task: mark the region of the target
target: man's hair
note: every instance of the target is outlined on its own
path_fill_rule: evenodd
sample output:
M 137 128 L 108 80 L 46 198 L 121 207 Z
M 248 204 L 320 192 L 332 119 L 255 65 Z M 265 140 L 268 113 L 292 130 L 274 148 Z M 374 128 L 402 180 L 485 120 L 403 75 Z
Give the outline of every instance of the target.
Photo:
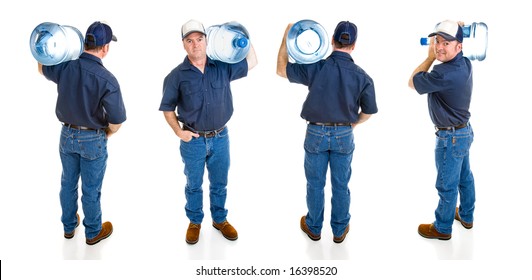
M 95 46 L 84 44 L 84 50 L 100 51 L 104 46 Z
M 354 45 L 356 43 L 350 44 L 344 44 L 335 40 L 333 40 L 333 41 L 335 48 L 339 49 L 348 48 Z M 341 36 L 343 36 L 347 37 L 348 36 L 344 34 Z

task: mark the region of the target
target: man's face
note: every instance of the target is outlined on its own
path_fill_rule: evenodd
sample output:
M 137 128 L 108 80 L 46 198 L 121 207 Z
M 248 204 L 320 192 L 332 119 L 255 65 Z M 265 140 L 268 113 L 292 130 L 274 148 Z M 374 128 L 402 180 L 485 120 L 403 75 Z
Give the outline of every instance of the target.
M 188 56 L 194 59 L 201 59 L 205 57 L 206 55 L 206 47 L 207 43 L 205 35 L 199 32 L 193 32 L 183 39 L 183 44 Z
M 452 60 L 462 49 L 462 43 L 461 43 L 456 40 L 452 41 L 448 41 L 443 37 L 439 35 L 436 35 L 435 42 L 434 50 L 436 54 L 436 58 L 438 61 L 445 62 Z

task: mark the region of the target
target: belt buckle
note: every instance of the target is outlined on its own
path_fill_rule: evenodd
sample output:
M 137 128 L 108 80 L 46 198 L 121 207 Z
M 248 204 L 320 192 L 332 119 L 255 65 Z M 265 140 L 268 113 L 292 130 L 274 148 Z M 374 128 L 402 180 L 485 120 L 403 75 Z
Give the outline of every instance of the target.
M 199 134 L 203 134 L 202 136 L 206 138 L 210 138 L 215 136 L 224 130 L 225 127 L 223 127 L 221 128 L 216 130 L 208 131 L 201 133 Z

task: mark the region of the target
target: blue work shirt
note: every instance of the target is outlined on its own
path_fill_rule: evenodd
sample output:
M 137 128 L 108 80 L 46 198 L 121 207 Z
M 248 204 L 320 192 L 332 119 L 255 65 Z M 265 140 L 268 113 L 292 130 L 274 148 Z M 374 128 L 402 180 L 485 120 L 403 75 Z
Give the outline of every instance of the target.
M 78 59 L 65 62 L 55 65 L 42 67 L 43 73 L 46 78 L 56 83 L 58 95 L 56 106 L 56 115 L 60 122 L 97 129 L 107 128 L 109 123 L 116 124 L 120 124 L 126 120 L 126 112 L 119 84 L 115 76 L 104 67 L 101 59 L 93 55 L 83 52 Z
M 159 110 L 164 111 L 177 111 L 178 120 L 190 128 L 196 131 L 210 131 L 222 128 L 229 120 L 233 113 L 233 108 L 232 95 L 229 82 L 247 76 L 248 70 L 247 60 L 245 59 L 235 64 L 230 64 L 216 60 L 212 60 L 207 57 L 207 62 L 203 73 L 196 67 L 192 65 L 186 56 L 184 61 L 175 68 L 165 77 L 163 85 L 163 95 Z
M 470 60 L 463 56 L 462 51 L 451 60 L 447 62 L 435 65 L 430 72 L 420 72 L 413 76 L 413 83 L 416 90 L 419 94 L 428 94 L 428 103 L 429 113 L 433 123 L 437 127 L 448 127 L 468 123 L 470 116 L 469 108 L 471 100 L 473 83 L 472 74 L 472 66 Z
M 375 90 L 372 78 L 361 68 L 355 64 L 350 54 L 338 51 L 333 51 L 329 57 L 311 64 L 302 64 L 288 63 L 286 70 L 287 76 L 290 82 L 302 84 L 308 86 L 309 92 L 302 108 L 301 117 L 310 122 L 314 122 L 357 123 L 360 111 L 366 114 L 372 114 L 377 113 L 378 109 L 376 103 Z

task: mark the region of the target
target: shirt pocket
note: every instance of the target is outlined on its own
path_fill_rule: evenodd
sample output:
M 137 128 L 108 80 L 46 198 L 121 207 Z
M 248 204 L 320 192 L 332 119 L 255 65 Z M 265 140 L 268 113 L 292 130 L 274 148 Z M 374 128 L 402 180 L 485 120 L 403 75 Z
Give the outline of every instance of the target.
M 226 82 L 220 79 L 210 82 L 210 84 L 212 91 L 212 101 L 216 104 L 224 104 L 228 95 L 229 95 L 229 87 Z
M 203 102 L 204 96 L 206 91 L 202 85 L 194 83 L 188 82 L 183 82 L 180 87 L 181 97 L 182 100 L 179 103 L 182 107 L 188 111 L 197 109 L 201 107 Z

